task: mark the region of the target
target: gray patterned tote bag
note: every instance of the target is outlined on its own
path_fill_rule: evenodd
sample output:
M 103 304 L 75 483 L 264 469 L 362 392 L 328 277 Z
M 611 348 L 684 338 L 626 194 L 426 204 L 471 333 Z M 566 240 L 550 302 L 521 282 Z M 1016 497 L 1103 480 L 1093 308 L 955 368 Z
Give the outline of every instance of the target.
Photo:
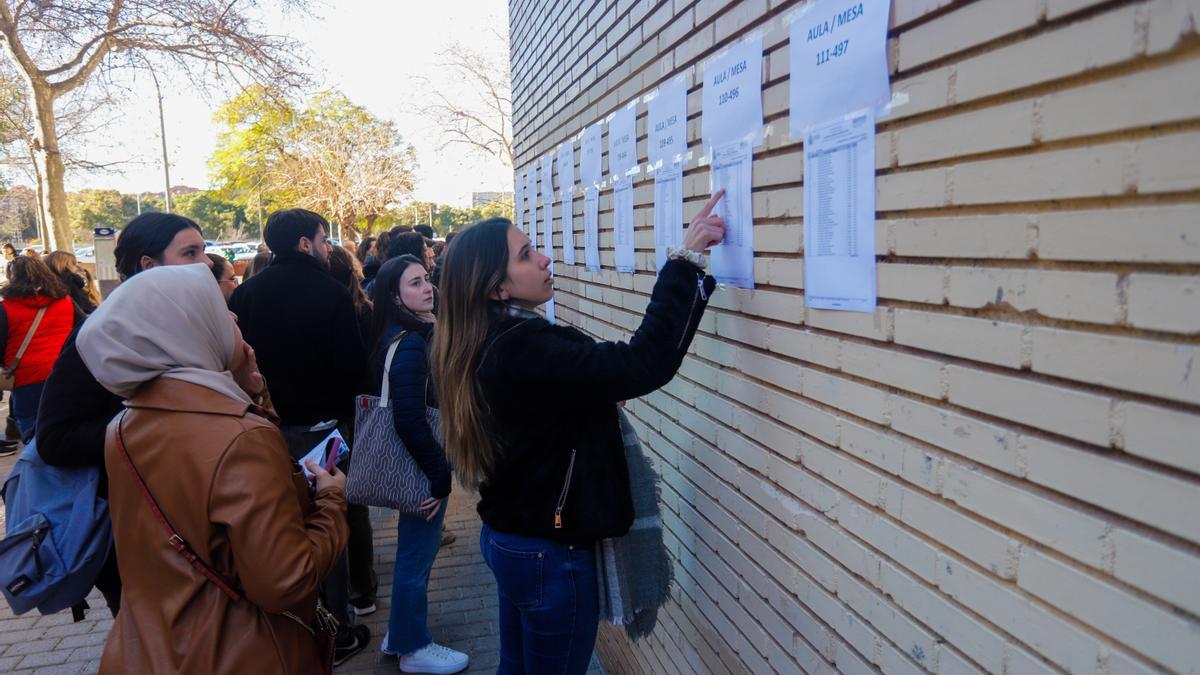
M 354 447 L 345 490 L 348 503 L 393 508 L 404 514 L 419 514 L 419 505 L 431 497 L 431 487 L 428 479 L 405 446 L 394 427 L 388 382 L 388 374 L 399 343 L 406 333 L 402 333 L 388 348 L 384 365 L 380 396 L 360 395 L 356 401 Z M 428 422 L 436 438 L 440 439 L 440 410 L 427 406 L 426 411 Z

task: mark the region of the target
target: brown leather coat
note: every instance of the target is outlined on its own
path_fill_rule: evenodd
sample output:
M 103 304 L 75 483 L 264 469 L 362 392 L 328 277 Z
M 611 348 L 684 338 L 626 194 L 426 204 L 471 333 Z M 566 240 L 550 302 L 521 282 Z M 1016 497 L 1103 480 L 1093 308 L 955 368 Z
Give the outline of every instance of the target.
M 115 544 L 123 586 L 121 609 L 105 646 L 100 669 L 102 673 L 316 673 L 322 668 L 315 638 L 298 622 L 281 614 L 288 610 L 313 627 L 318 585 L 346 546 L 348 535 L 344 495 L 334 487 L 310 496 L 310 488 L 289 455 L 279 430 L 263 416 L 271 413 L 184 381 L 160 378 L 144 385 L 128 402 L 122 429 L 127 450 L 167 519 L 200 556 L 245 596 L 235 602 L 188 564 L 168 543 L 168 536 L 135 483 L 116 446 L 115 433 L 120 416 L 109 425 L 105 452 Z

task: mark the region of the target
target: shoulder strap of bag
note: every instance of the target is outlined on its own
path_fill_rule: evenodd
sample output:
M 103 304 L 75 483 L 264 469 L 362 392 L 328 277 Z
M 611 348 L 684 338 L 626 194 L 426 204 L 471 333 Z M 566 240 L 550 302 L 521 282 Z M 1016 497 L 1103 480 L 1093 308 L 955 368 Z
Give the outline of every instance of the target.
M 398 337 L 389 345 L 383 369 L 380 396 L 380 407 L 388 407 L 390 398 L 390 389 L 388 380 L 391 366 L 396 352 L 401 341 L 407 335 L 407 331 L 402 331 Z
M 158 520 L 169 535 L 168 542 L 185 560 L 232 600 L 238 601 L 243 598 L 231 585 L 205 563 L 171 525 L 159 507 L 129 455 L 124 442 L 122 430 L 125 413 L 123 412 L 118 422 L 117 433 L 117 447 L 137 486 Z
M 8 370 L 15 371 L 34 335 L 48 307 L 43 307 L 38 309 L 31 326 L 14 357 L 13 361 Z

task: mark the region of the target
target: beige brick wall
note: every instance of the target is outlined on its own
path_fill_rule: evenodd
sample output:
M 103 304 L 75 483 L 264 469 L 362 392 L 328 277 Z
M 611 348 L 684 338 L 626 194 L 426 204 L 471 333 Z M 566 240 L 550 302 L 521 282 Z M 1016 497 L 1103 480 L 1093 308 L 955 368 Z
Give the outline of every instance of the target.
M 688 78 L 688 146 L 698 156 L 703 61 L 752 30 L 763 34 L 766 143 L 757 151 L 753 175 L 757 288 L 718 290 L 680 373 L 666 388 L 628 405 L 662 476 L 666 540 L 675 560 L 676 582 L 654 635 L 634 644 L 613 628 L 602 628 L 598 650 L 609 673 L 790 672 L 1200 673 L 1200 38 L 1197 0 L 894 0 L 888 38 L 893 91 L 907 101 L 877 125 L 878 311 L 868 315 L 807 309 L 803 297 L 801 146 L 787 135 L 788 48 L 786 16 L 802 3 L 779 0 L 510 0 L 515 145 L 519 172 L 589 125 L 681 73 Z M 583 270 L 582 195 L 571 200 L 578 266 L 562 263 L 560 203 L 553 204 L 558 319 L 603 339 L 625 339 L 636 327 L 653 284 L 653 191 L 643 172 L 634 190 L 638 273 L 618 274 L 613 267 L 612 190 L 600 192 L 601 272 Z M 708 193 L 709 170 L 693 157 L 685 171 L 685 218 L 696 212 Z M 646 162 L 646 104 L 638 104 L 639 161 Z

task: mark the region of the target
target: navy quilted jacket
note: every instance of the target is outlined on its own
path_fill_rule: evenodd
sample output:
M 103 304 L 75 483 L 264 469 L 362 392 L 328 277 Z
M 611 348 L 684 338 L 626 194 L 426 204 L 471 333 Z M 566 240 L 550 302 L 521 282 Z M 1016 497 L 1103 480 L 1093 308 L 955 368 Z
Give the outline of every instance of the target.
M 444 450 L 428 424 L 425 406 L 438 407 L 429 372 L 428 347 L 432 328 L 431 324 L 427 330 L 407 333 L 402 339 L 391 364 L 388 379 L 395 428 L 400 438 L 430 481 L 432 497 L 443 498 L 449 495 L 451 488 L 451 474 Z M 401 331 L 400 326 L 394 326 L 380 346 L 384 350 Z M 382 354 L 377 368 L 382 369 Z

